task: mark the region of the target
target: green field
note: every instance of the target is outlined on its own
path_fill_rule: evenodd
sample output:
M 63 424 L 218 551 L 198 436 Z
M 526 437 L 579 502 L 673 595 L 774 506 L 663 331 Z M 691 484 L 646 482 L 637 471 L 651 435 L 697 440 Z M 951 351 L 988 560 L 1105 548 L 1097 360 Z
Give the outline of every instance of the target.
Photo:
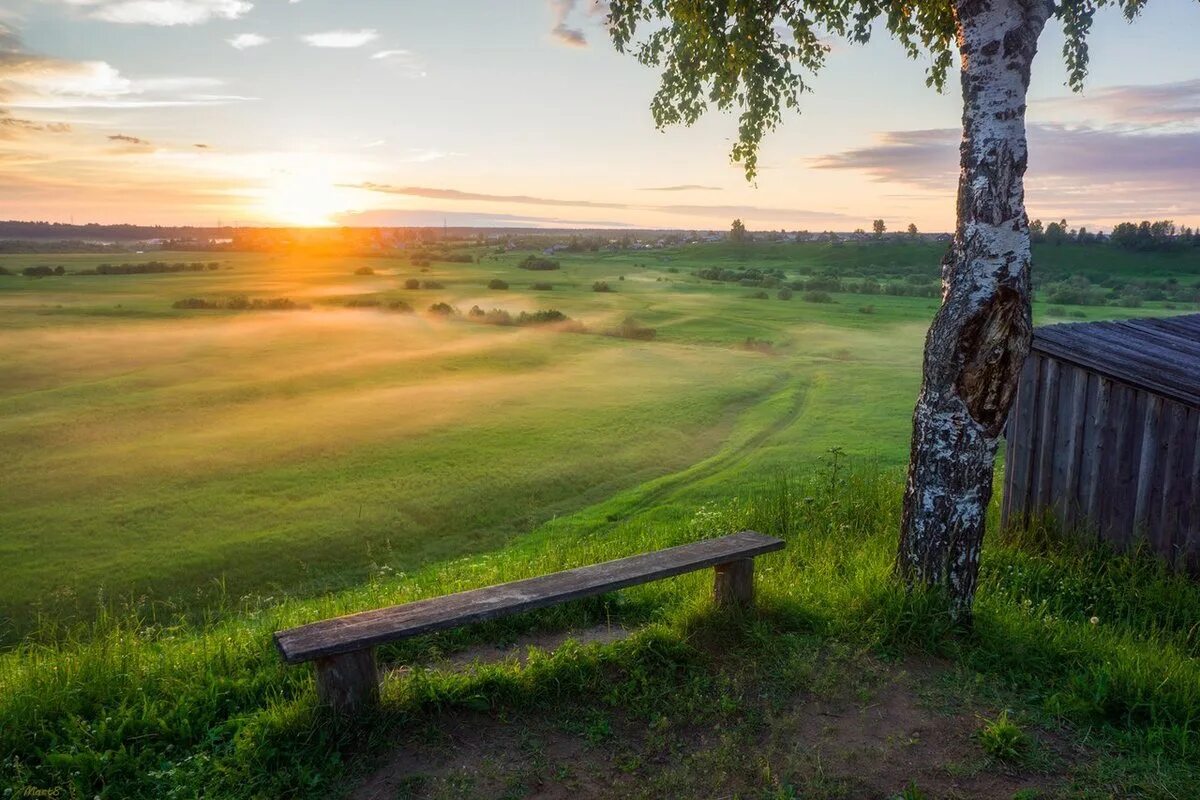
M 10 568 L 0 599 L 9 634 L 22 632 L 36 610 L 60 617 L 105 595 L 203 606 L 211 594 L 302 593 L 355 583 L 380 563 L 404 570 L 445 557 L 491 550 L 546 520 L 660 478 L 652 497 L 689 485 L 751 479 L 778 468 L 804 465 L 832 447 L 899 465 L 906 451 L 907 420 L 916 388 L 921 337 L 937 301 L 927 298 L 833 294 L 833 303 L 754 298 L 754 289 L 693 278 L 693 268 L 716 265 L 781 267 L 793 276 L 869 270 L 936 274 L 936 246 L 853 247 L 769 245 L 748 249 L 717 245 L 668 250 L 566 255 L 558 272 L 518 270 L 523 253 L 499 255 L 477 247 L 480 264 L 434 263 L 423 272 L 404 259 L 220 254 L 218 271 L 153 275 L 74 275 L 113 258 L 102 256 L 9 256 L 2 265 L 14 272 L 33 264 L 63 264 L 68 275 L 39 278 L 0 275 L 0 451 L 0 557 Z M 554 308 L 600 332 L 629 316 L 658 331 L 652 342 L 388 312 L 390 300 L 404 300 L 420 313 L 436 302 L 517 312 Z M 282 312 L 172 309 L 186 296 L 218 299 L 236 296 L 292 299 L 311 308 Z M 1192 263 L 1144 257 L 1149 275 Z M 211 254 L 153 253 L 161 261 L 212 261 Z M 412 276 L 446 288 L 410 291 L 402 287 Z M 772 343 L 767 353 L 741 349 L 748 338 Z M 1087 308 L 1091 316 L 1147 310 Z M 494 277 L 511 284 L 505 292 L 485 288 Z M 347 308 L 363 300 L 380 300 L 381 308 Z M 529 289 L 540 280 L 553 283 L 550 292 Z M 1052 248 L 1060 256 L 1095 248 Z M 592 292 L 599 279 L 617 291 Z
M 180 253 L 0 256 L 6 270 L 64 265 L 62 276 L 0 275 L 0 600 L 2 655 L 0 723 L 39 732 L 16 750 L 28 764 L 17 776 L 33 787 L 78 769 L 77 789 L 113 797 L 156 796 L 169 784 L 186 787 L 178 796 L 316 796 L 354 772 L 341 759 L 373 749 L 360 732 L 325 732 L 310 718 L 311 690 L 297 671 L 281 671 L 267 645 L 273 626 L 517 577 L 750 526 L 789 537 L 788 561 L 763 575 L 773 620 L 736 668 L 759 681 L 783 680 L 762 662 L 840 641 L 854 653 L 927 647 L 985 675 L 1009 669 L 989 690 L 1024 693 L 1012 702 L 1057 719 L 1092 701 L 1105 725 L 1138 724 L 1127 740 L 1105 733 L 1135 781 L 1165 758 L 1173 787 L 1192 779 L 1200 711 L 1193 618 L 1200 594 L 1147 566 L 1109 575 L 1085 554 L 1064 553 L 1060 562 L 1016 544 L 993 545 L 980 595 L 981 638 L 947 649 L 936 613 L 885 588 L 923 335 L 938 302 L 934 297 L 831 291 L 828 296 L 700 279 L 697 268 L 776 268 L 790 281 L 830 277 L 908 287 L 933 287 L 941 247 L 921 242 L 878 245 L 772 244 L 559 254 L 560 271 L 518 269 L 527 252 L 469 247 L 478 262 L 412 266 L 408 257 Z M 522 678 L 514 666 L 470 686 L 453 677 L 391 687 L 391 721 L 483 696 L 524 708 L 539 687 L 589 685 L 588 670 L 629 669 L 630 680 L 675 680 L 655 672 L 656 646 L 673 653 L 694 626 L 706 593 L 700 577 L 635 590 L 617 611 L 608 601 L 542 615 L 534 624 L 557 629 L 615 613 L 631 624 L 660 623 L 625 649 L 573 662 L 570 652 Z M 1200 284 L 1200 253 L 1128 255 L 1108 248 L 1063 245 L 1035 253 L 1043 281 L 1087 274 L 1095 285 L 1149 279 L 1172 296 L 1119 305 L 1035 304 L 1035 322 L 1176 313 L 1197 308 L 1182 289 Z M 473 306 L 511 312 L 556 309 L 584 327 L 484 325 L 465 314 Z M 143 275 L 79 275 L 103 262 L 220 261 L 216 270 Z M 1147 604 L 1113 600 L 1122 624 L 1081 645 L 1104 590 L 1119 598 L 1133 584 Z M 222 305 L 241 296 L 298 303 L 288 311 L 174 308 L 187 297 Z M 657 333 L 648 341 L 605 335 L 629 318 Z M 1043 581 L 1088 581 L 1105 581 L 1064 599 Z M 1023 647 L 1036 659 L 1021 672 L 1003 656 Z M 443 642 L 512 635 L 504 626 Z M 463 312 L 447 317 L 427 312 L 437 302 Z M 442 288 L 405 289 L 408 279 L 438 282 Z M 393 655 L 420 662 L 424 644 Z M 128 737 L 145 735 L 156 743 L 130 748 Z M 105 714 L 119 727 L 95 727 Z

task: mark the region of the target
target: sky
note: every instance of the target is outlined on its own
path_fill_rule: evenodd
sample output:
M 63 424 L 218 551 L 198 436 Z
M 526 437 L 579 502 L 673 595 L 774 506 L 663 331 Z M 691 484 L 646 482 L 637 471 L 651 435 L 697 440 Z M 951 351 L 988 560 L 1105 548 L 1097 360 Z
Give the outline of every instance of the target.
M 763 143 L 759 175 L 752 184 L 729 158 L 736 120 L 713 110 L 692 127 L 656 130 L 649 109 L 658 74 L 614 50 L 605 30 L 603 10 L 586 0 L 0 0 L 0 219 L 152 224 L 435 225 L 724 229 L 738 216 L 752 229 L 854 230 L 882 217 L 893 231 L 914 222 L 923 231 L 952 230 L 961 108 L 956 79 L 942 95 L 925 86 L 925 62 L 909 60 L 881 28 L 867 46 L 831 40 L 828 62 L 795 112 Z M 1165 218 L 1200 225 L 1200 1 L 1154 0 L 1132 26 L 1113 10 L 1099 12 L 1090 45 L 1093 66 L 1084 92 L 1074 96 L 1065 86 L 1061 30 L 1052 26 L 1043 36 L 1030 94 L 1029 215 L 1103 230 L 1124 219 Z

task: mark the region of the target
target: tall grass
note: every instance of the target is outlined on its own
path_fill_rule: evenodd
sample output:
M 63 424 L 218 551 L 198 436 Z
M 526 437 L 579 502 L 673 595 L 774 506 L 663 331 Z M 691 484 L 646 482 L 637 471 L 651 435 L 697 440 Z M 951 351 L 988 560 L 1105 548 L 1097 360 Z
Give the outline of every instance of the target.
M 284 600 L 227 610 L 202 623 L 142 619 L 130 613 L 102 614 L 90 626 L 44 632 L 0 656 L 0 777 L 15 794 L 29 787 L 107 798 L 327 796 L 401 725 L 424 724 L 449 708 L 561 708 L 600 702 L 639 718 L 682 708 L 703 718 L 738 684 L 763 692 L 795 692 L 810 676 L 814 650 L 845 647 L 886 654 L 921 651 L 942 655 L 1019 693 L 1042 713 L 1077 726 L 1118 758 L 1145 759 L 1168 781 L 1195 781 L 1200 741 L 1200 677 L 1196 622 L 1200 617 L 1200 588 L 1142 554 L 1121 557 L 1043 528 L 992 536 L 986 551 L 973 629 L 955 630 L 939 598 L 904 592 L 890 578 L 901 475 L 869 464 L 849 465 L 835 452 L 820 469 L 754 486 L 721 503 L 699 507 L 684 521 L 652 525 L 632 523 L 565 541 L 560 532 L 536 534 L 505 550 L 399 576 L 384 568 L 359 588 L 313 600 Z M 779 535 L 789 542 L 785 551 L 758 560 L 759 604 L 752 618 L 730 618 L 711 611 L 709 574 L 686 575 L 601 598 L 383 648 L 382 660 L 415 668 L 385 682 L 381 709 L 352 721 L 332 719 L 317 708 L 309 670 L 282 666 L 270 643 L 271 631 L 303 621 L 547 572 L 745 528 Z M 443 654 L 475 642 L 505 640 L 532 629 L 559 630 L 606 621 L 639 627 L 633 637 L 609 646 L 568 645 L 520 664 L 502 663 L 458 673 L 431 668 Z

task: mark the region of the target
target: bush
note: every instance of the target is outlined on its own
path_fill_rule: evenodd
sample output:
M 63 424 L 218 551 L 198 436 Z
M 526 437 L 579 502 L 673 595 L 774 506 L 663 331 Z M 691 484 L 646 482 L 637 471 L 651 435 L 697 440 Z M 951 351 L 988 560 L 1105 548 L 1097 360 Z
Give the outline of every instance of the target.
M 640 340 L 653 340 L 656 336 L 656 329 L 647 327 L 640 324 L 637 320 L 632 317 L 626 317 L 617 327 L 605 333 L 607 335 L 622 338 Z
M 548 283 L 539 283 L 541 282 L 530 285 L 532 290 L 541 291 L 550 291 L 554 288 L 552 284 Z
M 1004 761 L 1019 761 L 1030 748 L 1030 737 L 1015 723 L 1011 721 L 1006 710 L 1000 713 L 994 720 L 985 720 L 985 725 L 977 732 L 977 737 L 984 750 L 992 757 Z
M 595 281 L 592 287 L 592 292 L 611 292 L 613 291 L 607 282 L 603 281 Z
M 522 269 L 537 271 L 546 271 L 559 270 L 561 267 L 558 261 L 553 260 L 530 255 L 521 261 L 517 266 Z
M 235 295 L 223 301 L 211 301 L 200 298 L 192 297 L 177 301 L 172 304 L 172 308 L 183 309 L 223 309 L 239 311 L 249 310 L 256 311 L 307 310 L 311 307 L 306 304 L 296 302 L 288 298 L 256 298 L 250 299 L 243 295 Z
M 777 294 L 777 298 L 781 300 L 791 300 L 794 294 L 792 290 L 788 288 L 784 288 L 779 290 Z
M 444 285 L 437 281 L 428 280 L 421 284 L 422 288 L 428 290 L 434 290 L 443 289 Z
M 402 300 L 395 299 L 388 302 L 387 309 L 401 313 L 413 313 L 413 309 L 410 304 Z
M 561 312 L 555 309 L 549 309 L 532 312 L 521 312 L 517 319 L 517 325 L 535 325 L 564 322 L 569 321 L 569 318 Z
M 8 276 L 14 274 L 4 266 L 0 265 L 0 276 Z
M 498 279 L 492 279 L 487 285 L 488 288 L 492 290 L 509 290 L 509 285 L 506 281 L 496 278 Z
M 406 280 L 404 285 L 405 289 L 412 290 L 416 290 L 420 288 L 421 282 L 415 278 L 411 278 Z
M 365 276 L 371 276 L 376 274 L 374 269 L 368 266 L 364 266 L 356 269 L 353 273 L 354 275 Z
M 348 308 L 372 308 L 381 306 L 381 302 L 378 298 L 372 297 L 356 297 L 349 300 L 344 304 Z
M 62 266 L 52 267 L 43 265 L 41 266 L 35 266 L 27 267 L 22 270 L 22 274 L 27 277 L 42 277 L 55 275 L 60 276 L 65 274 L 65 270 Z
M 449 316 L 454 314 L 455 312 L 454 308 L 445 302 L 438 302 L 433 304 L 429 308 L 429 313 L 442 316 Z
M 213 309 L 220 308 L 220 304 L 195 297 L 184 298 L 173 303 L 172 307 L 178 309 Z
M 828 292 L 822 291 L 809 291 L 802 297 L 806 302 L 815 303 L 833 303 L 834 301 L 832 297 Z

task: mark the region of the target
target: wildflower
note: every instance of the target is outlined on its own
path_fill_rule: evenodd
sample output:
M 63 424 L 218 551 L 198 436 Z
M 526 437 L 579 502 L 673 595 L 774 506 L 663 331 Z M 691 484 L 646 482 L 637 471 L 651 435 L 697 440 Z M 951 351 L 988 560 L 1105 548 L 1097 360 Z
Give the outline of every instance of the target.
M 1096 616 L 1092 616 L 1089 621 L 1091 625 L 1098 625 L 1100 619 Z

